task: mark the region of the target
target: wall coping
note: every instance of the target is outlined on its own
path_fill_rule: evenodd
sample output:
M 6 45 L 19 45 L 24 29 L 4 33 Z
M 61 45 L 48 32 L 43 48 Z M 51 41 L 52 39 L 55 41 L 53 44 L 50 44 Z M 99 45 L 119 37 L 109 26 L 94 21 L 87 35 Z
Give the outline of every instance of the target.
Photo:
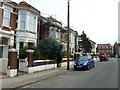
M 14 48 L 7 50 L 10 52 L 16 52 L 18 51 Z
M 28 53 L 33 53 L 35 51 L 30 49 L 25 51 Z
M 63 60 L 67 60 L 67 58 L 63 58 Z M 74 58 L 69 58 L 69 60 L 72 60 Z
M 44 62 L 51 61 L 55 61 L 53 60 L 36 60 L 33 62 Z

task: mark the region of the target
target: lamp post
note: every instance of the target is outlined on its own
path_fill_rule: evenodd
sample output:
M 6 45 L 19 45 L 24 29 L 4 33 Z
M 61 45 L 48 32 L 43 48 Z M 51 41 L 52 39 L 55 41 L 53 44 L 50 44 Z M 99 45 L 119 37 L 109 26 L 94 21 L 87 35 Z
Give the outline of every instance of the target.
M 69 22 L 70 15 L 69 12 L 70 14 L 69 6 L 70 8 L 69 1 L 71 0 L 68 0 L 68 8 L 67 21 L 68 25 L 67 26 L 67 70 L 69 70 L 69 56 L 70 58 L 69 49 L 69 28 L 70 30 L 69 25 L 70 20 Z

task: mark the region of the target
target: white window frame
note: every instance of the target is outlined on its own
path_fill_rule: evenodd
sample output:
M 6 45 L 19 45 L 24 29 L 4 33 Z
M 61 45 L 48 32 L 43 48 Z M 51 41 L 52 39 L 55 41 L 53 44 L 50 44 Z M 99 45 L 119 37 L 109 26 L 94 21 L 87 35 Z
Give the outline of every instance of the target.
M 8 27 L 9 29 L 10 25 L 10 19 L 11 11 L 9 9 L 5 8 L 4 11 L 3 22 L 3 26 Z M 6 11 L 8 13 L 7 16 L 9 17 L 6 17 L 5 13 L 6 15 Z M 7 20 L 9 21 L 6 21 Z M 7 22 L 7 23 L 6 24 L 6 22 Z
M 25 12 L 20 12 L 20 29 L 22 29 L 22 30 L 26 29 L 26 20 L 27 16 Z M 22 14 L 24 14 L 25 15 L 25 19 L 22 19 Z M 23 25 L 25 26 L 22 26 L 22 24 L 23 22 L 24 24 Z
M 29 30 L 35 32 L 36 23 L 36 19 L 35 15 L 34 15 L 30 13 L 29 16 Z M 33 20 L 32 21 L 32 19 L 33 19 Z

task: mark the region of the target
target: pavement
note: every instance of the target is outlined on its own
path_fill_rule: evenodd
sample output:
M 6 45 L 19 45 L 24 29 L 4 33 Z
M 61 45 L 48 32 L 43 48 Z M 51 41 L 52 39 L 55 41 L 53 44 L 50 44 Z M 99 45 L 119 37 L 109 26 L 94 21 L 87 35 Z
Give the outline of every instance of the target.
M 67 67 L 61 67 L 53 69 L 42 71 L 37 72 L 29 74 L 28 73 L 20 72 L 19 73 L 16 77 L 11 77 L 13 78 L 6 76 L 8 75 L 6 75 L 2 73 L 0 73 L 0 89 L 3 88 L 16 88 L 17 89 L 24 86 L 29 85 L 33 83 L 35 83 L 46 79 L 50 79 L 49 78 L 57 76 L 70 71 L 73 70 L 73 66 L 74 65 L 70 66 L 70 70 L 66 70 Z M 98 62 L 99 60 L 100 59 L 95 59 L 95 62 Z

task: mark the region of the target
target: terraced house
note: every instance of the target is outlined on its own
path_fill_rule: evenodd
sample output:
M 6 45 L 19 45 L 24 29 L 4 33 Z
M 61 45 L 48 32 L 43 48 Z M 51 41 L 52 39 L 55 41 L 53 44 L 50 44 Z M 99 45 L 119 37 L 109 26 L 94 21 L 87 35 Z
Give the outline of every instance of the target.
M 0 3 L 0 33 L 0 51 L 2 54 L 0 56 L 2 58 L 7 58 L 8 49 L 12 48 L 16 48 L 18 52 L 19 50 L 19 49 L 28 44 L 35 44 L 36 46 L 37 42 L 37 28 L 38 30 L 37 26 L 38 18 L 40 15 L 40 11 L 36 9 L 30 5 L 23 1 L 18 4 L 14 2 L 4 2 L 4 1 Z
M 65 51 L 66 53 L 67 49 L 67 29 L 62 26 L 62 23 L 52 17 L 43 17 L 41 16 L 40 33 L 39 31 L 40 38 L 39 36 L 40 40 L 46 37 L 52 37 L 53 38 L 58 42 L 63 44 L 63 51 Z
M 0 60 L 0 65 L 2 62 L 2 69 L 5 69 L 3 70 L 2 71 L 6 72 L 8 60 L 8 50 L 14 48 L 16 49 L 18 53 L 18 57 L 16 58 L 19 58 L 19 50 L 24 46 L 29 44 L 33 44 L 37 45 L 38 40 L 37 35 L 38 30 L 40 30 L 38 20 L 39 20 L 38 17 L 40 17 L 40 11 L 30 5 L 24 1 L 20 2 L 19 4 L 15 2 L 9 1 L 11 2 L 7 2 L 3 0 L 3 1 L 0 2 Z
M 17 15 L 18 10 L 15 8 L 17 5 L 17 3 L 9 2 L 0 2 L 0 51 L 1 55 L 0 53 L 0 58 L 7 58 L 8 56 L 8 49 L 13 48 L 15 48 L 16 47 L 15 42 L 15 31 L 17 27 L 17 22 L 16 22 L 18 18 L 18 13 Z
M 40 20 L 41 20 L 40 29 L 40 33 L 39 31 L 40 38 L 39 36 L 40 40 L 46 37 L 52 37 L 53 38 L 58 42 L 63 44 L 63 51 L 66 52 L 67 52 L 67 27 L 62 26 L 62 23 L 50 16 L 51 17 L 42 17 L 41 15 Z M 79 52 L 78 51 L 78 40 L 79 36 L 77 32 L 78 31 L 75 31 L 71 29 L 70 30 L 69 38 L 69 42 L 70 48 L 69 46 L 70 52 L 71 53 L 69 54 L 74 55 L 75 52 Z M 76 51 L 75 50 L 76 48 Z
M 51 37 L 55 39 L 58 42 L 62 44 L 63 44 L 63 52 L 65 52 L 67 56 L 67 28 L 62 25 L 62 23 L 52 17 L 44 17 L 40 15 L 40 11 L 35 8 L 29 4 L 24 1 L 23 1 L 19 3 L 13 2 L 14 1 L 7 2 L 3 0 L 4 1 L 0 2 L 0 65 L 3 64 L 2 67 L 2 71 L 0 68 L 0 72 L 8 73 L 7 72 L 7 70 L 13 69 L 17 67 L 19 64 L 19 62 L 21 62 L 16 60 L 19 59 L 19 50 L 24 47 L 24 46 L 33 44 L 37 46 L 39 41 L 40 40 L 46 37 Z M 78 45 L 79 37 L 78 32 L 71 29 L 70 30 L 69 38 L 70 42 L 69 43 L 70 55 L 74 56 L 75 52 L 78 52 L 79 54 L 79 49 Z M 14 49 L 16 53 L 17 52 L 16 56 L 10 57 L 10 55 L 8 58 L 8 53 L 11 48 L 11 50 Z M 11 59 L 13 65 L 10 68 L 10 60 L 7 59 L 15 58 L 16 57 L 18 57 L 12 61 Z M 15 72 L 11 71 L 9 72 L 13 73 Z M 16 65 L 17 63 L 18 65 Z M 19 67 L 16 69 L 18 69 Z M 16 75 L 15 73 L 14 75 Z M 16 73 L 16 70 L 15 71 Z

